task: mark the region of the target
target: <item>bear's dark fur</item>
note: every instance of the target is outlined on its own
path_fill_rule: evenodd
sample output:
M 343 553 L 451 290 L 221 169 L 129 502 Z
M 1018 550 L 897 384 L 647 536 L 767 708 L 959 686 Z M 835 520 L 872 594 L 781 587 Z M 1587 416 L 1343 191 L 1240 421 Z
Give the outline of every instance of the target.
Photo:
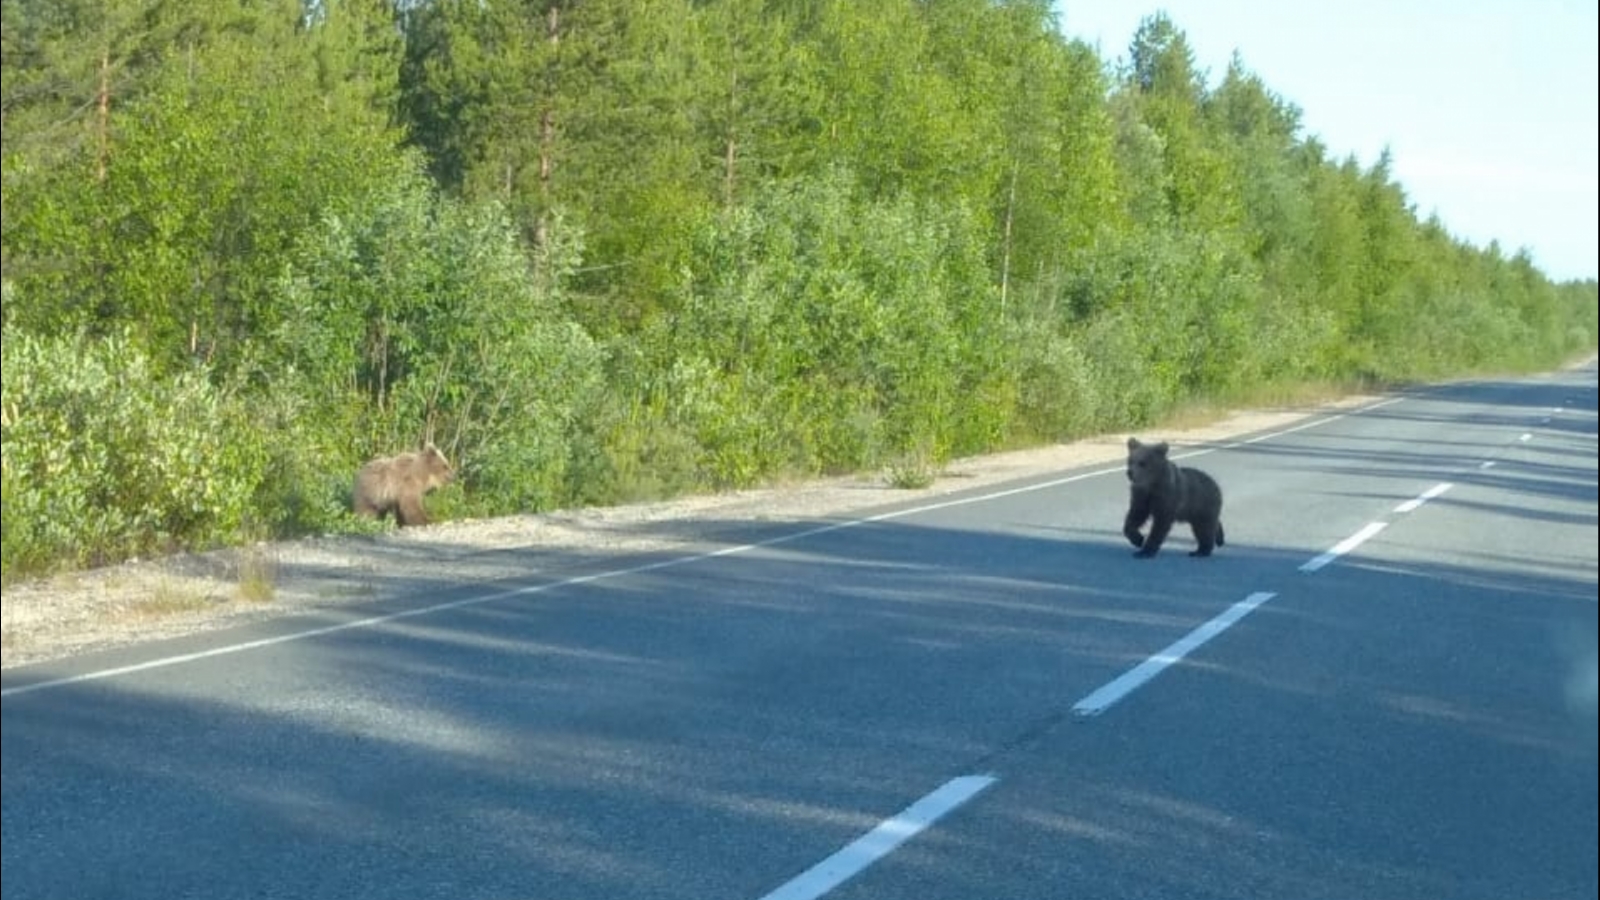
M 1190 556 L 1203 557 L 1210 556 L 1215 546 L 1225 545 L 1224 532 L 1220 517 L 1223 502 L 1220 487 L 1212 477 L 1196 469 L 1179 466 L 1168 460 L 1168 443 L 1144 444 L 1132 436 L 1128 440 L 1127 476 L 1130 482 L 1130 504 L 1122 532 L 1137 550 L 1135 557 L 1148 558 L 1157 554 L 1174 522 L 1189 522 L 1199 546 Z M 1153 520 L 1148 536 L 1141 535 L 1140 529 L 1147 520 Z
M 365 464 L 356 475 L 353 492 L 353 509 L 357 515 L 377 520 L 392 512 L 400 526 L 426 525 L 428 521 L 422 502 L 425 494 L 453 481 L 454 471 L 444 455 L 430 441 L 420 452 L 406 453 L 393 457 L 375 459 Z

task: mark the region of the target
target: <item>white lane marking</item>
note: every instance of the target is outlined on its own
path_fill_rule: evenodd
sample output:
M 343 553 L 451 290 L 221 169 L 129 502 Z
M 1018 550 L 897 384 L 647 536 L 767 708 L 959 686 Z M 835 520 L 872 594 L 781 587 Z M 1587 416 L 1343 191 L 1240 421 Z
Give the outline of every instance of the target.
M 1394 508 L 1393 513 L 1410 513 L 1428 501 L 1441 495 L 1452 488 L 1453 484 L 1448 482 L 1444 482 L 1437 485 L 1415 498 L 1405 502 Z
M 865 869 L 998 780 L 993 775 L 973 775 L 954 778 L 843 848 L 764 896 L 761 900 L 815 900 Z
M 1479 466 L 1479 470 L 1485 470 L 1493 467 L 1496 465 L 1496 461 L 1492 460 L 1483 461 Z
M 1184 637 L 1078 701 L 1072 708 L 1072 712 L 1085 717 L 1099 715 L 1110 707 L 1200 646 L 1230 627 L 1262 604 L 1276 596 L 1273 592 L 1257 592 L 1234 604 L 1222 613 L 1192 631 Z
M 1368 524 L 1355 534 L 1342 541 L 1327 552 L 1323 553 L 1299 567 L 1299 571 L 1309 573 L 1317 571 L 1335 560 L 1339 557 L 1350 552 L 1386 527 L 1386 522 L 1374 522 Z
M 1523 433 L 1518 439 L 1519 442 L 1527 442 L 1532 440 L 1533 435 L 1529 433 Z
M 0 699 L 44 690 L 111 678 L 299 641 L 344 631 L 375 626 L 399 620 L 541 593 L 559 588 L 669 568 L 785 543 L 835 531 L 1062 486 L 1086 479 L 1125 471 L 1121 465 L 990 493 L 957 498 L 824 525 L 747 544 L 725 547 L 717 550 L 497 592 L 280 635 L 106 669 L 0 689 Z M 1257 442 L 1327 424 L 1345 417 L 1399 402 L 1406 398 L 1392 398 L 1346 413 L 1342 413 L 1219 447 L 1192 452 L 1182 456 L 1193 456 Z

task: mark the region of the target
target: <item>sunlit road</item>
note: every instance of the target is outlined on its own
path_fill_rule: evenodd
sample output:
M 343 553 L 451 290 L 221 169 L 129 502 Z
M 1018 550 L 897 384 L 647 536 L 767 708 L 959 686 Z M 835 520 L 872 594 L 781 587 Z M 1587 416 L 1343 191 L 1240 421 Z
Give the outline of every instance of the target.
M 5 900 L 121 898 L 905 898 L 1592 898 L 1596 896 L 1597 393 L 1594 366 L 1551 376 L 1424 388 L 1354 412 L 1211 448 L 1182 461 L 1213 473 L 1226 493 L 1227 546 L 1199 561 L 1182 525 L 1155 560 L 1136 560 L 1119 532 L 1127 487 L 1119 470 L 1084 470 L 846 522 L 753 526 L 699 558 L 541 559 L 544 582 L 451 590 L 4 673 L 2 889 Z

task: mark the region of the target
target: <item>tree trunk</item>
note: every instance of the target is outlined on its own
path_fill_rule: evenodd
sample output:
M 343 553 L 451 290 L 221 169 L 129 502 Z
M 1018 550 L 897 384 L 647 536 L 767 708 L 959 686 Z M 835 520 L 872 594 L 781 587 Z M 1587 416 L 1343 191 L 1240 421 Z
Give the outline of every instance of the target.
M 1018 166 L 1018 162 L 1014 160 L 1010 181 L 1004 226 L 1003 241 L 1002 281 L 1000 295 L 1000 307 L 1002 318 L 1005 313 L 1008 293 L 1013 221 Z
M 540 116 L 539 185 L 540 210 L 534 237 L 536 245 L 543 246 L 547 243 L 555 135 L 555 87 L 553 75 L 547 75 L 545 106 Z M 560 7 L 552 2 L 547 12 L 547 38 L 551 48 L 551 62 L 546 72 L 554 71 L 556 51 L 560 42 Z
M 97 102 L 98 114 L 97 118 L 98 146 L 96 173 L 97 183 L 103 183 L 107 177 L 109 148 L 109 112 L 110 98 L 109 75 L 109 49 L 103 49 L 100 64 L 100 75 Z
M 724 200 L 724 208 L 729 210 L 733 206 L 736 177 L 737 145 L 738 75 L 736 68 L 731 74 L 725 153 Z

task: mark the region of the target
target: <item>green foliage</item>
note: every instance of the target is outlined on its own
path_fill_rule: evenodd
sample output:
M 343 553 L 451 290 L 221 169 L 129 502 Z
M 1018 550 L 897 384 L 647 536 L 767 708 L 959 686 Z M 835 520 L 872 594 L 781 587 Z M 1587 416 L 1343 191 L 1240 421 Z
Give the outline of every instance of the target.
M 861 194 L 847 173 L 776 186 L 748 208 L 734 209 L 704 230 L 696 257 L 706 261 L 690 273 L 669 326 L 654 343 L 645 385 L 654 406 L 692 431 L 705 451 L 708 482 L 739 485 L 782 471 L 830 471 L 876 465 L 888 454 L 923 445 L 937 456 L 947 453 L 956 435 L 958 401 L 982 373 L 964 370 L 963 337 L 958 325 L 992 297 L 981 253 L 960 210 L 944 210 L 908 198 L 874 200 Z M 986 332 L 975 328 L 964 339 L 981 342 Z
M 1113 426 L 1120 418 L 1121 411 L 1113 408 L 1112 398 L 1124 396 L 1125 390 L 1120 384 L 1100 381 L 1081 337 L 1062 331 L 1054 321 L 1039 319 L 1019 323 L 1013 336 L 1014 357 L 1012 364 L 1017 373 L 1018 395 L 1015 413 L 1010 424 L 1010 442 L 1021 444 L 1067 440 L 1093 433 L 1100 428 Z
M 697 129 L 714 120 L 706 104 L 724 91 L 709 73 L 723 62 L 693 43 L 710 10 L 694 11 L 686 0 L 608 0 L 579 4 L 547 4 L 537 9 L 515 4 L 484 4 L 469 0 L 443 0 L 414 7 L 406 17 L 407 44 L 402 89 L 413 140 L 428 153 L 433 172 L 447 191 L 474 200 L 502 203 L 522 234 L 538 242 L 555 210 L 563 210 L 601 262 L 580 275 L 588 296 L 574 297 L 574 306 L 591 332 L 603 336 L 634 327 L 676 276 L 688 232 L 679 226 L 708 212 L 722 192 L 712 153 Z M 745 72 L 746 86 L 758 80 Z
M 930 452 L 925 449 L 909 451 L 890 463 L 888 469 L 887 480 L 891 486 L 902 489 L 920 489 L 930 486 L 937 477 L 939 468 Z
M 196 4 L 186 13 L 164 7 L 149 12 L 148 34 L 132 24 L 124 58 L 112 60 L 92 30 L 60 46 L 67 66 L 88 72 L 70 87 L 85 101 L 61 127 L 75 137 L 66 153 L 24 140 L 8 144 L 6 159 L 7 276 L 18 281 L 24 303 L 17 320 L 39 334 L 131 328 L 164 369 L 197 355 L 230 370 L 244 359 L 243 345 L 254 332 L 274 326 L 278 312 L 269 287 L 289 248 L 323 205 L 397 171 L 399 159 L 383 98 L 394 90 L 393 38 L 352 18 L 377 14 L 359 2 L 329 4 L 320 23 L 306 29 L 300 3 L 280 1 L 243 7 L 227 2 Z
M 238 540 L 256 523 L 256 490 L 266 474 L 267 454 L 246 408 L 232 391 L 215 389 L 201 371 L 161 376 L 125 334 L 92 340 L 36 337 L 10 328 L 3 345 L 3 387 L 4 569 L 6 576 L 63 563 L 94 564 L 115 561 L 135 554 Z
M 701 478 L 703 452 L 692 434 L 680 425 L 670 421 L 668 411 L 650 408 L 637 398 L 615 401 L 598 413 L 597 445 L 586 454 L 578 454 L 572 472 L 573 500 L 582 503 L 653 501 L 687 493 L 703 486 Z
M 470 508 L 483 514 L 543 508 L 567 501 L 574 442 L 588 421 L 601 387 L 601 356 L 594 342 L 565 315 L 561 291 L 582 249 L 558 222 L 540 256 L 529 260 L 513 227 L 498 208 L 439 198 L 421 177 L 412 177 L 328 217 L 301 242 L 280 280 L 280 294 L 291 311 L 270 341 L 269 368 L 295 372 L 308 395 L 347 398 L 330 406 L 320 426 L 329 434 L 355 435 L 362 455 L 388 455 L 432 436 L 455 462 L 476 499 Z

